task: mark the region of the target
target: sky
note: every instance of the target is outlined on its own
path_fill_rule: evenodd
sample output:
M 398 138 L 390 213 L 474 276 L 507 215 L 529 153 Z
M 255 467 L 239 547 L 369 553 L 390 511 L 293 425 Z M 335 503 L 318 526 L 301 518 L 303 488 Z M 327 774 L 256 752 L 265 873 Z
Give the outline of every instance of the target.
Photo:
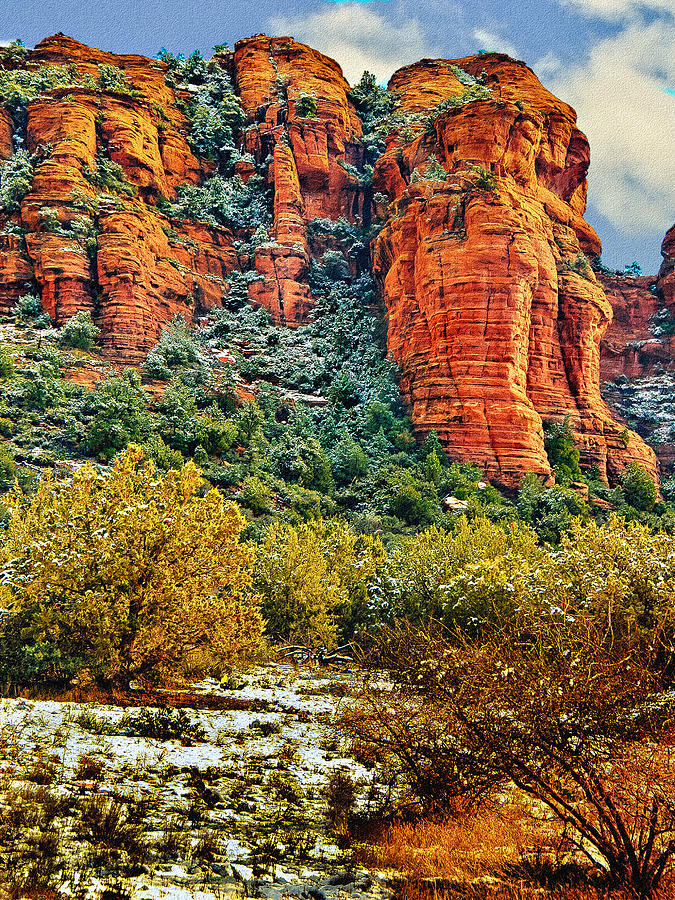
M 337 59 L 350 83 L 358 80 L 364 68 L 375 73 L 383 84 L 398 67 L 425 57 L 459 58 L 482 49 L 502 51 L 529 63 L 545 86 L 574 107 L 591 145 L 588 219 L 603 239 L 603 262 L 618 269 L 636 260 L 647 274 L 656 272 L 660 263 L 660 245 L 666 231 L 675 221 L 675 0 L 399 0 L 200 0 L 2 0 L 0 7 L 0 44 L 20 37 L 30 47 L 44 37 L 60 31 L 87 44 L 118 52 L 133 52 L 154 56 L 161 47 L 187 53 L 197 48 L 207 57 L 216 43 L 233 43 L 256 33 L 290 35 Z

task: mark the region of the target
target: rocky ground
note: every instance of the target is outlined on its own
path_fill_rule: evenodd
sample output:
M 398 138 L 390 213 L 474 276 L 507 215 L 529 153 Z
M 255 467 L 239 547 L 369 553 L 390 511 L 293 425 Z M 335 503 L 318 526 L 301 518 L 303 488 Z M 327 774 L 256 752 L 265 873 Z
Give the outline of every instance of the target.
M 132 706 L 16 699 L 0 700 L 0 861 L 0 896 L 34 896 L 48 892 L 53 896 L 140 900 L 231 898 L 385 898 L 390 894 L 384 873 L 351 867 L 349 851 L 340 849 L 340 823 L 354 793 L 357 808 L 373 802 L 380 775 L 378 765 L 358 763 L 334 727 L 337 716 L 356 684 L 350 676 L 275 665 L 253 669 L 223 685 L 209 681 L 196 685 L 195 708 Z

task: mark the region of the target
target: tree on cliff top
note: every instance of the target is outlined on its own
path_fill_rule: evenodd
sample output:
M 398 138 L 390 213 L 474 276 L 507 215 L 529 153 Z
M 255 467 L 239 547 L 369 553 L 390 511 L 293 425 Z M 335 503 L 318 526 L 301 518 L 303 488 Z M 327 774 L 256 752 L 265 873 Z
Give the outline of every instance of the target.
M 10 499 L 10 517 L 2 553 L 4 597 L 18 609 L 19 645 L 4 651 L 14 653 L 19 670 L 33 675 L 66 676 L 86 666 L 96 676 L 125 683 L 132 675 L 178 674 L 183 671 L 215 670 L 260 647 L 263 624 L 251 591 L 252 550 L 238 541 L 245 522 L 235 503 L 226 503 L 215 488 L 203 494 L 202 474 L 192 462 L 161 476 L 133 444 L 117 460 L 111 473 L 102 474 L 88 464 L 63 483 L 44 477 L 34 497 L 26 497 L 17 489 Z

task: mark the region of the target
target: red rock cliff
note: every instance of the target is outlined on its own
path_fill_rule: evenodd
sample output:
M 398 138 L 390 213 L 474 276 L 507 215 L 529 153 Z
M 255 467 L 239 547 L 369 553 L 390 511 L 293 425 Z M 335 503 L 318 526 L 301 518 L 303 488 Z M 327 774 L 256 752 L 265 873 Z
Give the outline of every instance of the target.
M 666 235 L 662 245 L 661 252 L 664 259 L 657 280 L 657 290 L 660 296 L 668 308 L 675 311 L 675 224 Z
M 389 320 L 389 346 L 403 373 L 402 389 L 410 399 L 413 421 L 422 433 L 435 429 L 452 457 L 480 464 L 490 478 L 511 487 L 529 470 L 547 479 L 551 474 L 544 447 L 543 424 L 570 416 L 584 465 L 597 464 L 603 476 L 613 479 L 632 458 L 656 474 L 655 454 L 633 433 L 625 446 L 624 426 L 615 421 L 599 393 L 599 341 L 611 319 L 611 306 L 582 253 L 597 254 L 601 243 L 584 218 L 589 150 L 585 136 L 577 129 L 574 111 L 545 90 L 527 66 L 496 54 L 459 60 L 456 66 L 483 83 L 485 98 L 454 104 L 426 122 L 421 134 L 394 137 L 376 167 L 374 187 L 390 196 L 390 216 L 375 245 L 374 266 L 382 284 Z M 465 93 L 467 78 L 445 61 L 427 60 L 396 72 L 389 87 L 401 94 L 401 107 L 414 115 Z
M 263 279 L 252 284 L 249 293 L 253 301 L 266 307 L 275 320 L 293 326 L 305 321 L 310 314 L 312 299 L 307 280 L 309 265 L 306 223 L 316 218 L 351 218 L 359 211 L 358 200 L 348 186 L 347 174 L 340 163 L 359 164 L 362 156 L 360 144 L 361 123 L 347 97 L 349 86 L 335 61 L 288 37 L 272 38 L 259 35 L 237 43 L 233 60 L 235 82 L 250 123 L 244 134 L 243 147 L 260 162 L 271 156 L 270 180 L 274 187 L 274 244 L 258 248 L 254 265 Z
M 543 442 L 543 425 L 570 415 L 585 464 L 595 463 L 612 480 L 631 458 L 656 473 L 652 450 L 614 420 L 599 394 L 600 341 L 611 319 L 611 307 L 583 254 L 598 254 L 600 241 L 584 219 L 589 148 L 571 108 L 544 89 L 526 65 L 492 54 L 457 61 L 426 60 L 398 71 L 390 82 L 410 123 L 391 136 L 372 176 L 378 211 L 388 215 L 373 248 L 373 267 L 381 284 L 388 317 L 388 346 L 403 372 L 402 388 L 420 435 L 435 429 L 452 457 L 478 463 L 493 480 L 514 487 L 527 470 L 551 477 Z M 233 269 L 255 270 L 259 278 L 249 286 L 250 301 L 268 308 L 276 321 L 295 326 L 312 315 L 307 224 L 314 219 L 364 216 L 365 193 L 344 168 L 363 166 L 360 122 L 338 63 L 289 38 L 251 37 L 211 62 L 229 71 L 247 120 L 239 135 L 240 149 L 254 156 L 238 160 L 234 170 L 244 181 L 265 167 L 273 196 L 273 228 L 269 239 L 250 254 L 237 249 L 236 235 L 223 228 L 165 218 L 156 206 L 161 197 L 173 199 L 180 184 L 200 184 L 213 170 L 213 164 L 194 155 L 188 142 L 188 124 L 181 106 L 190 96 L 167 85 L 164 64 L 138 56 L 116 56 L 58 35 L 42 42 L 26 57 L 27 68 L 71 63 L 79 74 L 96 77 L 102 64 L 121 68 L 132 90 L 109 90 L 82 85 L 49 90 L 27 105 L 26 147 L 39 156 L 32 185 L 9 232 L 0 236 L 0 307 L 9 308 L 23 292 L 38 288 L 46 311 L 60 324 L 79 309 L 90 309 L 103 331 L 104 347 L 125 361 L 140 362 L 157 338 L 162 324 L 179 312 L 187 319 L 224 301 Z M 121 168 L 130 188 L 124 192 L 101 190 L 90 178 L 102 151 Z M 11 154 L 14 123 L 0 108 L 0 161 Z M 664 293 L 672 286 L 672 236 L 661 280 Z
M 26 149 L 35 153 L 49 144 L 51 150 L 36 167 L 31 190 L 22 202 L 18 223 L 26 232 L 24 241 L 11 235 L 0 239 L 0 305 L 6 309 L 23 293 L 38 288 L 45 309 L 59 325 L 80 309 L 90 309 L 102 329 L 104 346 L 126 361 L 140 361 L 155 342 L 162 324 L 178 313 L 191 322 L 194 312 L 220 303 L 227 288 L 226 276 L 237 264 L 231 236 L 223 230 L 167 220 L 153 204 L 161 196 L 173 199 L 177 185 L 199 182 L 206 170 L 187 145 L 185 117 L 177 109 L 173 90 L 166 85 L 162 64 L 137 56 L 119 56 L 89 48 L 59 34 L 42 42 L 29 55 L 28 66 L 72 64 L 79 75 L 98 76 L 100 64 L 120 68 L 136 94 L 79 86 L 53 89 L 28 103 Z M 102 149 L 122 168 L 131 196 L 100 191 L 86 175 L 96 170 L 96 156 Z

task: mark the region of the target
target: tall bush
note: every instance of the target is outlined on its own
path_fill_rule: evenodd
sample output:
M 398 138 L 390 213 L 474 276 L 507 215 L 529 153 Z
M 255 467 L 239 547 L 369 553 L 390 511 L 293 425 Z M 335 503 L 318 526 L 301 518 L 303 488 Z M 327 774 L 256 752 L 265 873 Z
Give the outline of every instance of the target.
M 33 497 L 16 490 L 10 498 L 10 514 L 2 556 L 5 599 L 13 602 L 20 625 L 20 645 L 13 648 L 20 661 L 18 676 L 28 662 L 35 676 L 44 662 L 42 675 L 68 674 L 84 665 L 100 677 L 125 683 L 136 674 L 154 677 L 197 669 L 215 671 L 261 646 L 262 623 L 255 596 L 250 592 L 253 552 L 238 540 L 245 521 L 234 503 L 226 502 L 215 488 L 205 493 L 200 471 L 191 463 L 162 475 L 144 457 L 139 447 L 131 446 L 116 462 L 111 472 L 103 474 L 88 464 L 63 483 L 45 476 Z

